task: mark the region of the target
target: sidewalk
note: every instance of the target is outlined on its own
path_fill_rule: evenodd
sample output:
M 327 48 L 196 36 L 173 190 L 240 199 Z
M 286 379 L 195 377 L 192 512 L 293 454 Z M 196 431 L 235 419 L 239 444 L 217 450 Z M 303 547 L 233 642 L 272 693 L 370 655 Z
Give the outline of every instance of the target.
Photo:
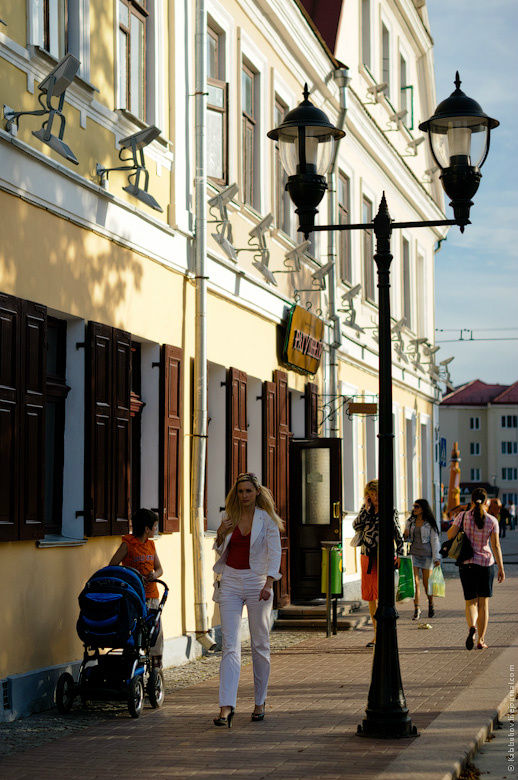
M 489 650 L 467 652 L 464 647 L 466 632 L 462 592 L 456 573 L 446 563 L 447 596 L 437 602 L 437 617 L 429 621 L 433 629 L 421 631 L 411 619 L 413 604 L 399 605 L 398 636 L 402 677 L 409 713 L 421 737 L 395 741 L 361 739 L 356 736 L 356 728 L 364 716 L 370 679 L 372 651 L 364 647 L 372 633 L 370 627 L 328 638 L 319 635 L 274 654 L 265 722 L 252 724 L 253 686 L 251 665 L 243 667 L 237 711 L 233 730 L 213 728 L 211 719 L 217 712 L 218 677 L 169 694 L 161 711 L 147 708 L 139 720 L 121 719 L 85 729 L 79 734 L 11 755 L 0 762 L 0 775 L 7 780 L 50 778 L 62 773 L 75 780 L 102 778 L 214 778 L 224 776 L 251 778 L 382 778 L 386 780 L 440 780 L 448 778 L 480 738 L 509 691 L 510 667 L 518 659 L 518 530 L 502 539 L 507 578 L 503 585 L 495 584 L 487 638 Z

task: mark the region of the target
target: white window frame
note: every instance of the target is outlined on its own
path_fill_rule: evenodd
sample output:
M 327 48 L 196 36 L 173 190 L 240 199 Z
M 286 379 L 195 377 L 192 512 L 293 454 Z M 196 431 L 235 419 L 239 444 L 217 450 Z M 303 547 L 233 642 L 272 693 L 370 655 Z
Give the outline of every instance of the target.
M 360 500 L 358 462 L 359 446 L 358 448 L 359 436 L 359 418 L 354 414 L 350 420 L 348 416 L 344 406 L 343 412 L 342 429 L 343 433 L 342 484 L 343 488 L 342 503 L 343 509 L 354 514 L 359 508 Z M 358 388 L 354 386 L 341 382 L 341 394 L 348 397 L 355 396 L 358 392 Z M 345 436 L 346 426 L 350 426 L 351 436 L 351 451 L 346 453 L 345 444 Z M 351 492 L 350 500 L 346 493 Z M 346 492 L 346 485 L 350 487 Z
M 404 260 L 404 241 L 408 246 L 408 265 L 409 269 L 408 292 L 409 296 L 408 305 L 408 313 L 406 326 L 410 331 L 415 332 L 415 319 L 414 300 L 415 276 L 413 266 L 413 244 L 411 236 L 405 231 L 402 231 L 400 238 L 400 265 L 401 305 L 401 316 L 406 316 L 405 307 L 406 298 L 405 293 Z
M 481 471 L 480 467 L 472 467 L 470 470 L 470 481 L 473 482 L 477 482 L 481 481 Z
M 268 63 L 254 41 L 247 35 L 246 31 L 242 30 L 241 35 L 241 59 L 239 65 L 239 77 L 241 85 L 241 72 L 244 64 L 249 63 L 256 75 L 255 109 L 256 113 L 254 167 L 254 187 L 256 194 L 255 205 L 245 204 L 262 215 L 266 212 L 266 204 L 272 203 L 272 186 L 271 177 L 264 175 L 264 161 L 268 159 L 268 149 L 266 145 L 267 137 L 265 132 L 268 122 L 268 109 L 270 105 L 268 97 Z M 239 108 L 241 134 L 242 96 Z M 240 177 L 242 168 L 242 160 L 240 160 Z
M 416 437 L 416 415 L 414 410 L 405 409 L 405 454 L 406 468 L 405 472 L 406 484 L 406 511 L 410 511 L 416 496 L 416 460 L 417 456 Z M 411 425 L 410 429 L 413 442 L 413 453 L 408 453 L 407 426 L 408 421 Z
M 394 83 L 393 74 L 394 69 L 393 64 L 393 35 L 392 26 L 387 19 L 381 12 L 381 6 L 380 9 L 379 32 L 379 83 L 384 82 L 383 41 L 383 29 L 386 29 L 388 41 L 388 88 L 384 95 L 392 102 L 393 86 Z
M 422 246 L 416 241 L 415 248 L 415 305 L 414 310 L 415 330 L 417 337 L 426 337 L 428 334 L 428 297 L 426 294 L 427 274 L 426 259 L 426 254 Z
M 372 0 L 359 0 L 359 20 L 360 64 L 360 69 L 365 67 L 372 73 L 373 54 L 374 50 L 372 43 L 373 41 L 373 20 L 374 22 L 373 4 Z M 369 17 L 368 32 L 364 34 L 365 25 L 363 23 L 363 12 L 364 6 L 368 6 L 368 11 Z M 364 51 L 364 40 L 368 40 L 369 54 L 369 62 L 365 62 Z
M 89 83 L 90 77 L 90 0 L 68 0 L 67 6 L 68 10 L 68 51 L 78 58 L 81 64 L 78 73 L 81 78 Z M 44 0 L 27 0 L 27 41 L 29 45 L 44 49 Z M 48 52 L 53 57 L 58 59 L 56 54 Z
M 476 416 L 474 417 L 470 417 L 470 430 L 480 430 L 480 416 Z
M 228 127 L 227 150 L 227 178 L 229 183 L 237 182 L 240 175 L 239 170 L 240 162 L 238 158 L 238 141 L 237 134 L 230 129 L 236 127 L 238 110 L 240 115 L 240 108 L 237 104 L 235 80 L 232 76 L 236 71 L 235 23 L 234 19 L 222 5 L 214 0 L 207 0 L 207 13 L 224 36 L 224 75 L 223 79 L 227 85 L 227 117 Z M 293 101 L 286 104 L 292 106 Z
M 480 456 L 481 453 L 480 442 L 476 441 L 476 442 L 471 441 L 473 442 L 470 442 L 470 455 L 473 456 Z
M 374 282 L 374 299 L 367 298 L 365 283 L 365 263 L 363 237 L 364 237 L 364 231 L 359 231 L 361 240 L 360 249 L 361 273 L 362 295 L 363 301 L 372 306 L 378 307 L 377 271 L 376 265 L 374 259 L 374 255 L 376 248 L 374 231 L 372 231 L 372 246 L 373 250 L 371 259 Z M 363 203 L 365 198 L 371 202 L 372 206 L 372 217 L 376 215 L 378 206 L 375 193 L 362 180 L 360 191 L 360 222 L 363 223 Z

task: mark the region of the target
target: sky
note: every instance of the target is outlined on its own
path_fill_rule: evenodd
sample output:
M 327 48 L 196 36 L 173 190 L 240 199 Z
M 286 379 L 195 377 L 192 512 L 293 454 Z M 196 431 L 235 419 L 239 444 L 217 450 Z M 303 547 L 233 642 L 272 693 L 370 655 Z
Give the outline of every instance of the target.
M 518 380 L 518 77 L 518 0 L 426 0 L 434 46 L 437 104 L 452 93 L 456 69 L 460 74 L 463 91 L 478 102 L 486 114 L 499 120 L 501 125 L 492 132 L 489 155 L 482 169 L 482 179 L 471 210 L 471 224 L 462 235 L 457 227 L 452 227 L 435 260 L 436 329 L 453 329 L 436 333 L 436 343 L 442 347 L 436 358 L 456 357 L 449 366 L 453 384 L 458 385 L 477 378 L 489 383 L 510 384 Z M 458 339 L 463 328 L 473 331 L 473 338 L 489 338 L 498 340 L 443 343 L 446 339 Z M 445 200 L 447 216 L 452 218 L 452 210 Z

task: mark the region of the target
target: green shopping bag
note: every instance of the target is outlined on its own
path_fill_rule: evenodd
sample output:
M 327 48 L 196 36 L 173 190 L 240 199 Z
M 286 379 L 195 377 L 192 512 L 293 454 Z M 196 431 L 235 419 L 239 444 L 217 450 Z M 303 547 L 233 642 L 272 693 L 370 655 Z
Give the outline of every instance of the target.
M 430 596 L 445 597 L 445 582 L 441 566 L 434 566 L 432 573 L 429 577 L 428 584 L 428 595 Z
M 415 594 L 415 586 L 413 569 L 412 558 L 410 557 L 400 557 L 398 586 L 396 596 L 396 601 L 402 601 L 408 599 L 413 599 Z

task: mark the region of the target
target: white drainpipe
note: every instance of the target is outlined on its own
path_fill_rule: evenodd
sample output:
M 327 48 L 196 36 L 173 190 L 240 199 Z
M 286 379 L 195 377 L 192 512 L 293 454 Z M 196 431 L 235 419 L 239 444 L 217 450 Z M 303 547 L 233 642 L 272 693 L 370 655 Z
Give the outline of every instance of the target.
M 207 596 L 204 579 L 205 564 L 204 517 L 204 498 L 207 428 L 207 333 L 206 310 L 207 281 L 206 272 L 206 213 L 207 209 L 206 170 L 206 68 L 207 24 L 205 0 L 196 0 L 195 57 L 195 150 L 196 154 L 195 173 L 195 226 L 194 239 L 195 261 L 195 334 L 193 422 L 191 489 L 191 524 L 193 535 L 193 556 L 196 638 L 205 649 L 213 649 L 214 643 L 208 632 Z
M 332 323 L 329 329 L 329 350 L 328 354 L 329 372 L 329 390 L 327 394 L 329 398 L 331 412 L 328 423 L 328 435 L 333 438 L 337 438 L 339 434 L 339 423 L 338 416 L 335 412 L 338 394 L 338 363 L 337 350 L 341 343 L 341 336 L 339 316 L 336 311 L 336 296 L 337 274 L 336 263 L 338 258 L 336 248 L 336 231 L 330 230 L 328 234 L 328 259 L 335 261 L 328 276 L 329 292 L 329 318 Z M 337 124 L 338 129 L 343 129 L 347 110 L 347 87 L 350 80 L 348 67 L 344 66 L 333 72 L 333 77 L 339 89 L 340 111 Z M 328 224 L 334 224 L 336 219 L 337 185 L 336 171 L 339 145 L 339 140 L 335 145 L 333 160 L 328 175 Z

